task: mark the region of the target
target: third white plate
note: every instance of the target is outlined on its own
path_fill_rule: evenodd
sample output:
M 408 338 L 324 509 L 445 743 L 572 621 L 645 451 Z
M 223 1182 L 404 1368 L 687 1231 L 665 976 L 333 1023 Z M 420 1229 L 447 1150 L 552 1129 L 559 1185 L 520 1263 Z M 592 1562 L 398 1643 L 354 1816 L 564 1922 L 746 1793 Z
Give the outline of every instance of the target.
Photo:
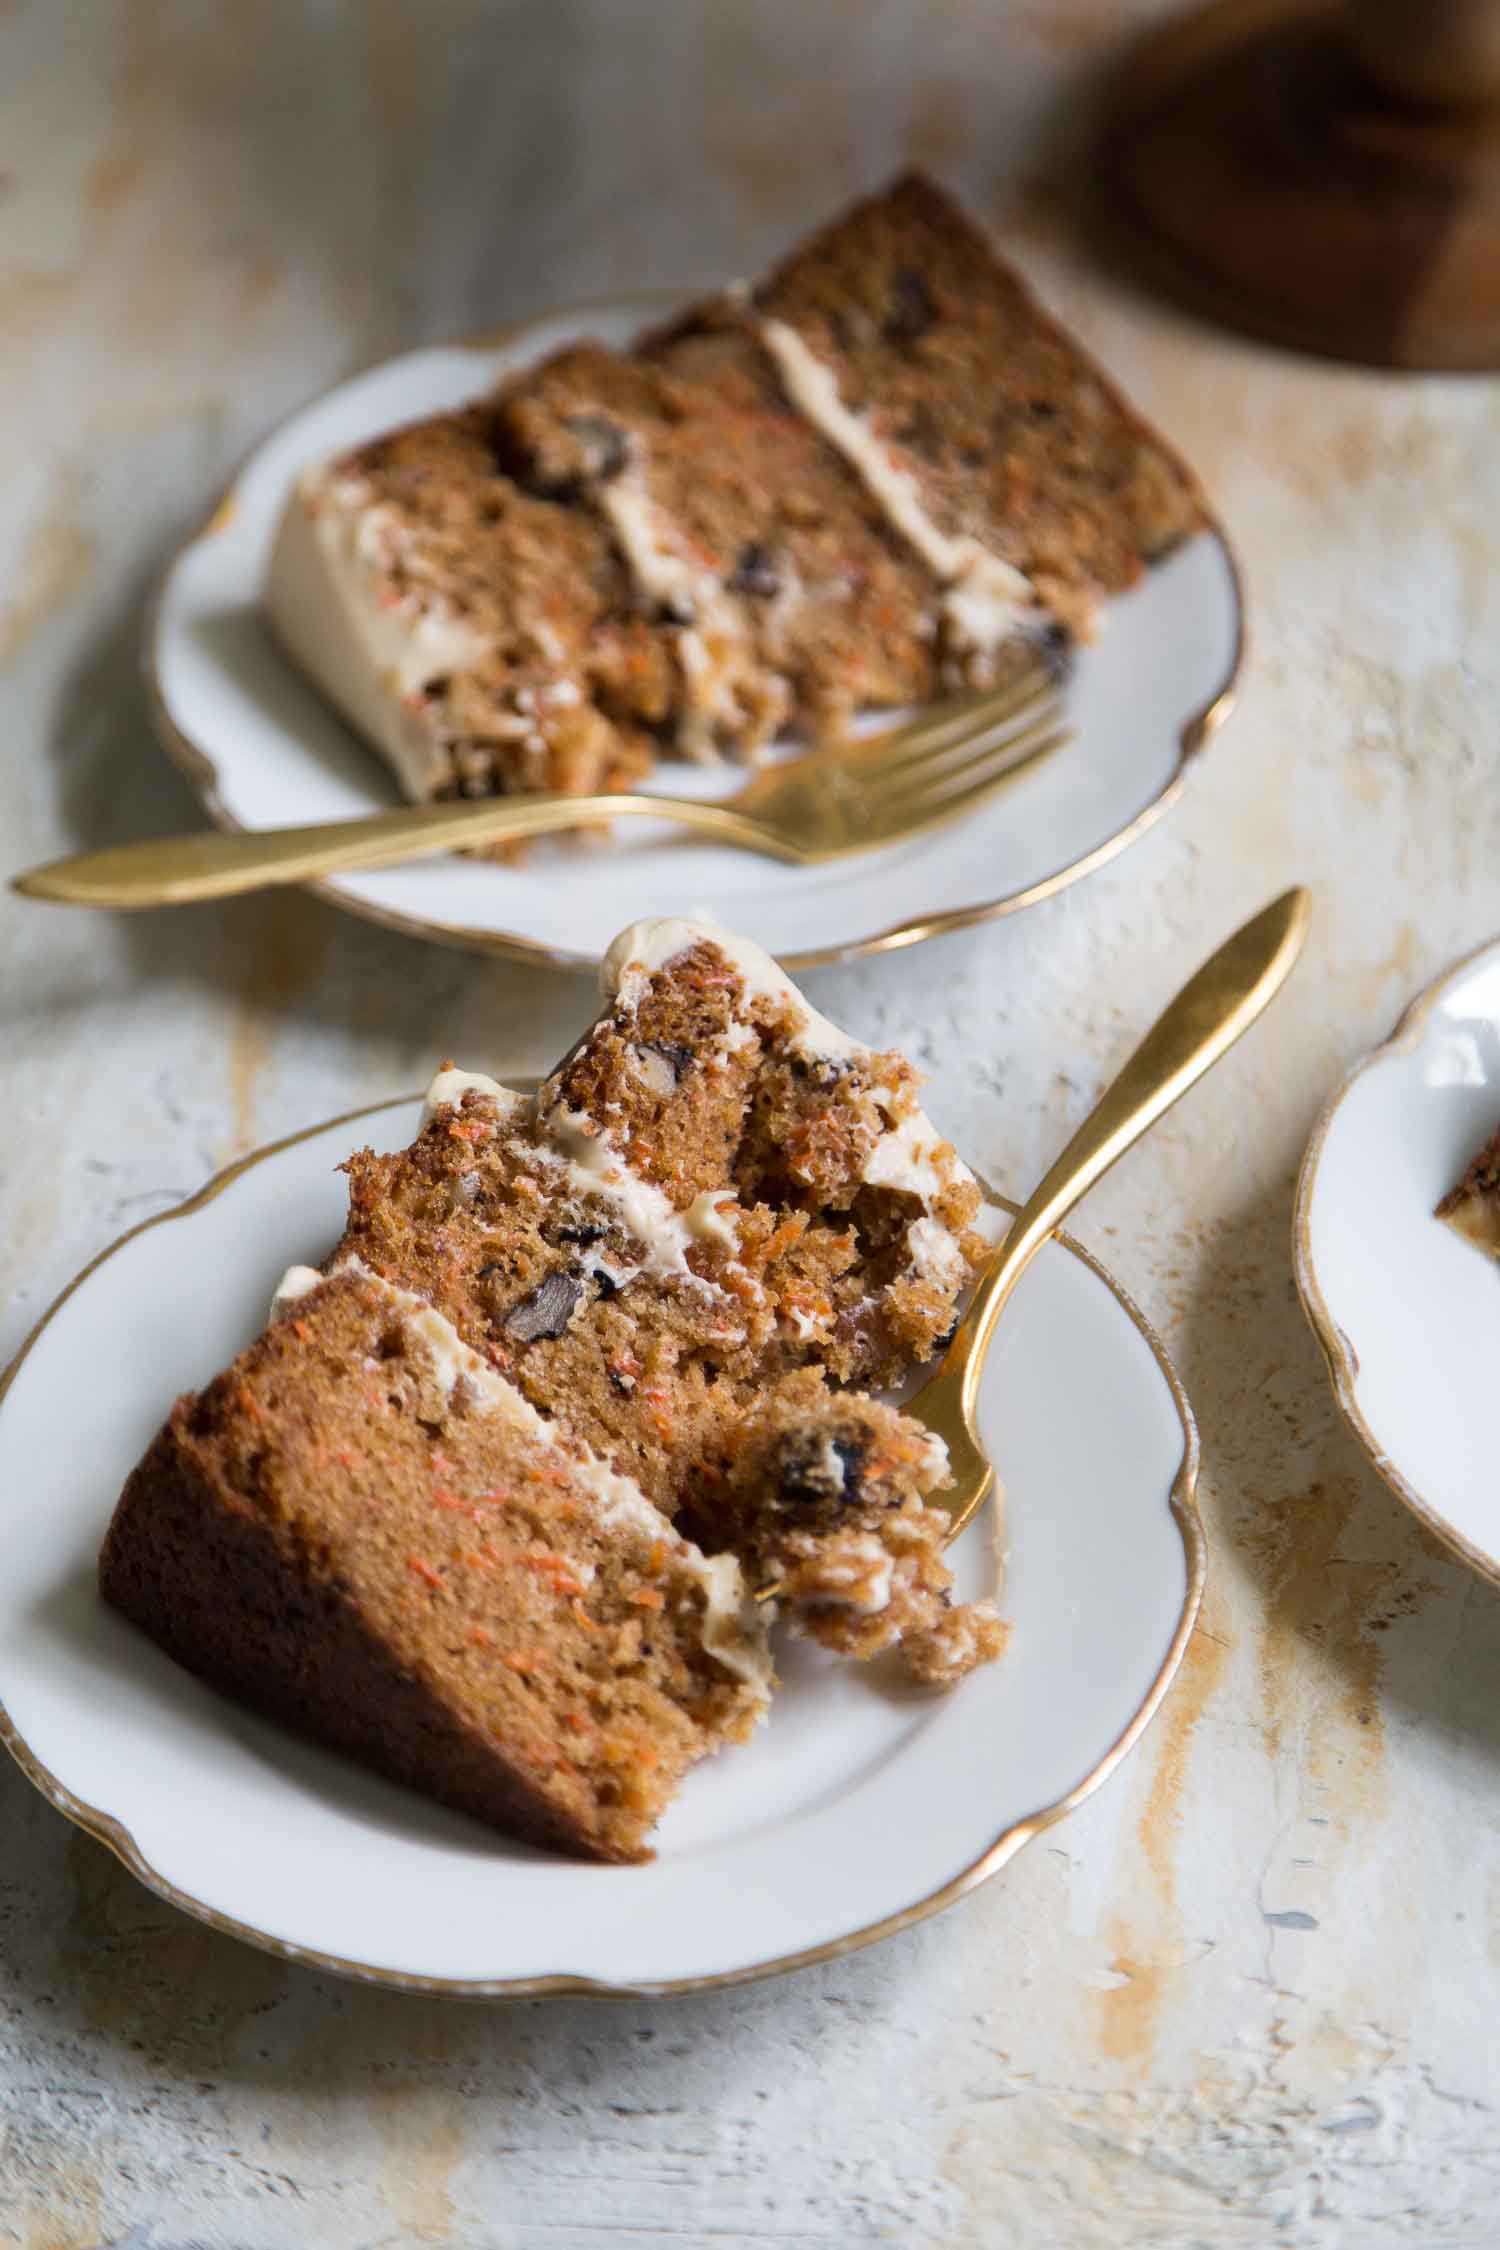
M 1375 1467 L 1422 1520 L 1474 1567 L 1500 1583 L 1500 1496 L 1490 1415 L 1500 1339 L 1500 1269 L 1433 1216 L 1435 1206 L 1500 1122 L 1500 941 L 1495 939 L 1448 970 L 1410 1005 L 1390 1038 L 1359 1064 L 1325 1110 L 1304 1159 L 1296 1206 L 1294 1258 L 1302 1301 L 1325 1352 L 1337 1400 Z

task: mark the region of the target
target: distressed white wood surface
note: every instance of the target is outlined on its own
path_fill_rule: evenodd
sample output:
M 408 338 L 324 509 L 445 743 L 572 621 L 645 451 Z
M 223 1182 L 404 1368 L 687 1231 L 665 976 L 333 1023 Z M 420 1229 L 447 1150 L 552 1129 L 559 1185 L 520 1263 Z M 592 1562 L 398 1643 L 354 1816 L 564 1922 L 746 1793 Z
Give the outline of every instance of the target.
M 0 817 L 4 865 L 193 821 L 193 802 L 152 745 L 135 668 L 144 595 L 166 549 L 266 425 L 335 376 L 392 348 L 594 292 L 740 271 L 904 157 L 933 163 L 1003 226 L 1030 271 L 1205 470 L 1248 565 L 1255 643 L 1240 711 L 1171 817 L 1120 863 L 1023 920 L 811 979 L 816 998 L 863 1034 L 912 1048 L 952 1133 L 1003 1184 L 1024 1186 L 1195 956 L 1291 877 L 1311 883 L 1319 911 L 1307 961 L 1276 1013 L 1092 1202 L 1078 1229 L 1131 1287 L 1174 1351 L 1201 1419 L 1214 1576 L 1203 1630 L 1144 1749 L 1086 1809 L 949 1916 L 858 1958 L 767 1987 L 669 2004 L 437 2005 L 321 1982 L 210 1934 L 158 1905 L 6 1768 L 0 1772 L 0 2244 L 47 2250 L 439 2244 L 517 2250 L 662 2242 L 1159 2247 L 1493 2245 L 1500 2237 L 1500 1600 L 1421 1537 L 1342 1433 L 1293 1295 L 1286 1249 L 1293 1169 L 1323 1093 L 1435 968 L 1500 925 L 1500 795 L 1496 795 L 1500 400 L 1490 381 L 1395 380 L 1299 362 L 1199 327 L 1088 266 L 1072 231 L 1082 96 L 1140 7 L 1122 0 L 519 1 L 265 0 L 255 8 L 14 0 L 0 8 Z M 588 1004 L 584 982 L 426 950 L 287 897 L 129 922 L 0 903 L 0 1356 L 83 1259 L 238 1150 L 421 1078 L 436 1055 L 521 1067 L 549 1060 Z

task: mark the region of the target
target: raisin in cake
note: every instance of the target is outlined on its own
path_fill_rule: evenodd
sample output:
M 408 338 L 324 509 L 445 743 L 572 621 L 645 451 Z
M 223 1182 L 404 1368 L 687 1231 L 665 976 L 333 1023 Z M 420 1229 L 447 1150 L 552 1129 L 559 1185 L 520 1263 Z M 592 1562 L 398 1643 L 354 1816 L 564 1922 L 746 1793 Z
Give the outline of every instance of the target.
M 181 1401 L 121 1499 L 102 1559 L 104 1593 L 192 1669 L 312 1733 L 502 1828 L 598 1857 L 640 1857 L 649 1828 L 692 1761 L 751 1730 L 773 1686 L 765 1630 L 778 1611 L 827 1646 L 864 1659 L 892 1647 L 917 1682 L 945 1687 L 1003 1645 L 992 1604 L 955 1605 L 943 1553 L 942 1444 L 870 1390 L 894 1384 L 941 1344 L 986 1247 L 977 1184 L 920 1109 L 911 1065 L 858 1044 L 816 1014 L 761 951 L 710 924 L 668 920 L 635 925 L 606 957 L 604 1012 L 533 1096 L 448 1067 L 434 1081 L 417 1139 L 395 1154 L 351 1157 L 348 1226 L 324 1268 L 294 1271 L 269 1330 L 204 1394 Z
M 929 181 L 911 174 L 831 223 L 754 288 L 733 288 L 621 352 L 588 341 L 566 348 L 474 405 L 378 439 L 304 476 L 284 511 L 267 583 L 268 614 L 291 653 L 390 762 L 414 798 L 546 787 L 586 792 L 633 782 L 663 747 L 703 758 L 751 750 L 784 727 L 829 735 L 862 709 L 916 703 L 953 687 L 991 685 L 1040 651 L 1056 666 L 1099 608 L 1205 520 L 1193 480 L 960 210 Z

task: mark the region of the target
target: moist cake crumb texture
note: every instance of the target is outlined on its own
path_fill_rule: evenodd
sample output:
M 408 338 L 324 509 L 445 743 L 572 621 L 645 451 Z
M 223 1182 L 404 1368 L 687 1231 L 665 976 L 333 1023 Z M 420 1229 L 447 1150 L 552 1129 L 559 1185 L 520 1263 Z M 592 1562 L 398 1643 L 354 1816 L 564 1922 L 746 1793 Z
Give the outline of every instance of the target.
M 591 1857 L 638 1859 L 668 1798 L 694 1761 L 753 1730 L 775 1685 L 766 1634 L 774 1618 L 854 1659 L 894 1648 L 912 1680 L 942 1688 L 1001 1651 L 1005 1630 L 990 1603 L 955 1604 L 937 1495 L 948 1478 L 942 1443 L 878 1396 L 939 1349 L 986 1247 L 977 1184 L 922 1111 L 911 1065 L 853 1041 L 815 1013 L 764 953 L 713 924 L 658 919 L 626 930 L 605 959 L 603 1013 L 533 1096 L 446 1064 L 409 1148 L 350 1157 L 347 1229 L 324 1267 L 291 1270 L 263 1335 L 203 1393 L 181 1400 L 121 1497 L 100 1562 L 103 1593 L 190 1669 L 289 1723 L 506 1831 Z
M 963 212 L 929 180 L 912 173 L 827 225 L 756 286 L 725 290 L 624 350 L 572 343 L 473 404 L 379 437 L 305 474 L 284 510 L 266 587 L 269 617 L 291 654 L 386 758 L 413 799 L 549 788 L 580 794 L 633 785 L 663 751 L 703 759 L 749 754 L 787 727 L 813 738 L 836 736 L 858 712 L 1001 682 L 1039 654 L 1060 670 L 1072 639 L 1092 633 L 1099 607 L 1205 521 L 1194 481 Z

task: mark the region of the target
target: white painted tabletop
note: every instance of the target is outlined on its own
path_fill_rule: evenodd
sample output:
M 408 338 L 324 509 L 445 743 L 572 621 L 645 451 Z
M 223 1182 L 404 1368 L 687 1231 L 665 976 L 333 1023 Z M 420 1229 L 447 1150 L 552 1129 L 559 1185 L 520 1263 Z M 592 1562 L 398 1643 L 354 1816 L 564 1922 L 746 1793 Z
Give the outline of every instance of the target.
M 930 1106 L 999 1185 L 1023 1190 L 1196 957 L 1292 878 L 1314 888 L 1308 958 L 1275 1012 L 1089 1203 L 1077 1230 L 1133 1291 L 1175 1355 L 1201 1422 L 1212 1590 L 1179 1683 L 1142 1749 L 1085 1809 L 946 1916 L 854 1959 L 766 1986 L 676 2003 L 445 2005 L 322 1982 L 179 1918 L 0 1766 L 0 2244 L 34 2250 L 263 2250 L 453 2244 L 464 2250 L 616 2250 L 659 2242 L 1104 2250 L 1495 2245 L 1500 2227 L 1500 1598 L 1421 1536 L 1343 1432 L 1294 1296 L 1287 1250 L 1293 1171 L 1324 1093 L 1437 967 L 1500 927 L 1500 392 L 1490 380 L 1395 379 L 1304 362 L 1202 327 L 1090 264 L 1074 226 L 1088 89 L 1141 7 L 1108 0 L 513 0 L 264 0 L 255 8 L 14 0 L 0 9 L 0 851 L 5 871 L 72 848 L 193 825 L 195 803 L 154 746 L 137 671 L 144 601 L 168 549 L 267 425 L 332 379 L 395 348 L 587 295 L 742 272 L 905 158 L 933 165 L 999 225 L 1028 271 L 1203 470 L 1248 570 L 1253 646 L 1241 706 L 1173 813 L 1121 861 L 1023 919 L 809 979 L 814 998 L 864 1037 L 907 1045 L 930 1075 Z M 287 897 L 132 921 L 0 901 L 0 1359 L 82 1261 L 238 1152 L 319 1117 L 422 1081 L 436 1056 L 517 1069 L 550 1061 L 589 1006 L 586 981 L 438 952 Z

